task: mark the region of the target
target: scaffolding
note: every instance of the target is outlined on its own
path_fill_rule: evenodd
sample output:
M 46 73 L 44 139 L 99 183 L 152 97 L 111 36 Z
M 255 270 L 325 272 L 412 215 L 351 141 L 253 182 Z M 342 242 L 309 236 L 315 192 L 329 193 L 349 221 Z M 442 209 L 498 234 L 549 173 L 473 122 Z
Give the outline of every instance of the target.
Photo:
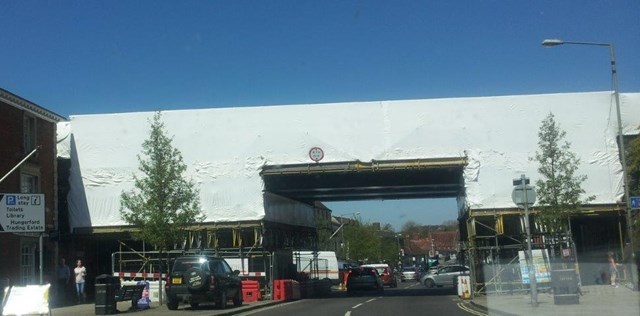
M 474 210 L 468 208 L 461 218 L 466 230 L 464 248 L 469 260 L 473 288 L 475 294 L 527 292 L 530 285 L 523 280 L 521 266 L 526 254 L 526 236 L 524 228 L 524 211 L 514 208 L 510 209 Z M 607 251 L 615 250 L 622 253 L 622 223 L 624 215 L 618 205 L 584 206 L 569 222 L 569 234 L 549 234 L 535 219 L 536 209 L 530 213 L 532 249 L 543 252 L 550 269 L 569 268 L 576 269 L 579 275 L 588 275 L 590 279 L 585 282 L 592 282 L 592 275 L 599 273 L 599 258 Z M 609 227 L 606 236 L 607 240 L 598 245 L 588 238 L 588 230 L 594 227 L 593 221 L 598 225 Z M 582 261 L 588 261 L 582 272 L 578 259 L 580 250 L 589 256 Z M 538 290 L 545 291 L 551 285 L 542 283 Z M 574 222 L 580 224 L 577 232 L 574 226 Z M 576 245 L 576 235 L 581 243 Z

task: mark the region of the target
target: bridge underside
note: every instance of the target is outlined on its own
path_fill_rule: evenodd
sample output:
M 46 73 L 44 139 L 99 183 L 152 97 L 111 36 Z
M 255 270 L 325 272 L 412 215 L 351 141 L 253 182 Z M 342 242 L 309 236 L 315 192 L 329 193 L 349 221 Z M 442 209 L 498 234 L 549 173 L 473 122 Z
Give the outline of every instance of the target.
M 261 174 L 263 178 L 266 191 L 309 204 L 315 201 L 346 201 L 380 199 L 390 200 L 395 199 L 435 198 L 458 197 L 464 190 L 463 171 L 466 164 L 466 158 L 439 158 L 437 159 L 420 159 L 362 162 L 358 161 L 323 163 L 284 165 L 265 166 Z

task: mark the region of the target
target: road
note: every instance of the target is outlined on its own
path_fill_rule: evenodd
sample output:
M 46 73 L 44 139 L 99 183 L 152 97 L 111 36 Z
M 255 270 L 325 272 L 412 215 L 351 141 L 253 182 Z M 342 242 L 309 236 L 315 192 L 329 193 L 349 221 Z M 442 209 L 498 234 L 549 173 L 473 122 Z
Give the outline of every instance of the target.
M 403 315 L 431 315 L 464 316 L 474 315 L 474 313 L 467 312 L 458 305 L 462 301 L 457 297 L 455 289 L 449 288 L 428 289 L 416 282 L 405 282 L 399 284 L 398 289 L 385 288 L 385 293 L 381 295 L 363 293 L 356 296 L 347 296 L 345 292 L 335 293 L 331 298 L 319 299 L 310 299 L 286 303 L 240 314 L 246 316 L 250 315 L 269 316 L 295 315 L 314 316 L 343 316 L 388 315 L 396 316 Z
M 187 305 L 181 305 L 179 309 L 175 311 L 168 310 L 165 306 L 158 306 L 152 303 L 152 309 L 138 312 L 129 309 L 131 302 L 119 302 L 117 308 L 120 314 L 155 315 L 177 315 L 200 316 L 225 315 L 245 315 L 268 316 L 272 315 L 333 316 L 388 315 L 394 316 L 407 315 L 482 316 L 486 313 L 472 311 L 468 312 L 470 304 L 462 305 L 453 288 L 442 288 L 428 289 L 416 282 L 403 282 L 396 289 L 386 288 L 383 295 L 369 294 L 362 294 L 355 296 L 347 296 L 345 292 L 333 292 L 330 298 L 316 299 L 306 299 L 298 301 L 279 303 L 271 301 L 261 301 L 260 303 L 246 304 L 241 308 L 231 306 L 224 310 L 217 309 L 211 304 L 204 304 L 196 308 L 192 308 Z M 90 316 L 95 315 L 95 304 L 88 303 L 52 309 L 51 316 Z

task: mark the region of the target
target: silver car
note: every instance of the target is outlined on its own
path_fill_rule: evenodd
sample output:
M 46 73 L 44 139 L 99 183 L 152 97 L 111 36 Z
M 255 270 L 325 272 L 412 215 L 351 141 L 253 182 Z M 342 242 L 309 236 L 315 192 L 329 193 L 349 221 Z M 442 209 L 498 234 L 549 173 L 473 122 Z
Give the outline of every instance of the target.
M 421 277 L 420 282 L 422 284 L 429 288 L 446 286 L 457 286 L 458 276 L 469 275 L 469 268 L 465 266 L 461 265 L 449 265 L 440 267 L 436 270 L 431 270 L 426 274 Z
M 404 282 L 408 280 L 412 280 L 412 281 L 416 280 L 415 275 L 416 277 L 416 268 L 412 266 L 406 266 L 408 267 L 403 267 L 401 273 L 401 282 Z

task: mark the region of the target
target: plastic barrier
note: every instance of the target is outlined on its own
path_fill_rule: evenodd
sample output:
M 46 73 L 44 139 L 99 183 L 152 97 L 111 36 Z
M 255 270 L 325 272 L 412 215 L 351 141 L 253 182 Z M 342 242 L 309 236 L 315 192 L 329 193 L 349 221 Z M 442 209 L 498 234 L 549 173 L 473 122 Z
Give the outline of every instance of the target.
M 577 271 L 573 269 L 563 269 L 559 270 L 555 270 L 551 271 L 552 286 L 553 290 L 554 304 L 558 305 L 571 304 L 579 304 L 579 292 Z
M 301 293 L 300 286 L 299 282 L 295 281 L 292 281 L 292 295 L 291 299 L 293 300 L 297 300 L 301 299 Z
M 470 276 L 459 276 L 458 279 L 458 296 L 462 298 L 463 299 L 467 299 L 471 298 L 471 293 Z
M 254 302 L 262 299 L 259 285 L 259 281 L 245 280 L 243 281 L 242 282 L 242 291 L 243 301 L 246 302 Z
M 149 291 L 148 299 L 149 297 L 150 302 L 159 302 L 159 297 L 161 293 L 163 296 L 163 302 L 166 302 L 166 292 L 165 294 L 164 287 L 165 283 L 164 279 L 162 282 L 162 286 L 160 288 L 163 289 L 161 292 L 159 289 L 159 282 L 158 280 L 148 280 L 149 286 L 148 293 Z M 139 281 L 121 281 L 121 285 L 137 285 Z
M 137 305 L 138 309 L 149 309 L 151 300 L 150 299 L 150 283 L 147 281 L 139 281 L 138 280 L 137 285 L 142 285 L 146 286 L 142 294 L 142 297 L 138 300 Z
M 288 279 L 281 279 L 279 280 L 274 280 L 273 293 L 273 300 L 287 301 L 292 300 L 293 294 L 292 280 Z

